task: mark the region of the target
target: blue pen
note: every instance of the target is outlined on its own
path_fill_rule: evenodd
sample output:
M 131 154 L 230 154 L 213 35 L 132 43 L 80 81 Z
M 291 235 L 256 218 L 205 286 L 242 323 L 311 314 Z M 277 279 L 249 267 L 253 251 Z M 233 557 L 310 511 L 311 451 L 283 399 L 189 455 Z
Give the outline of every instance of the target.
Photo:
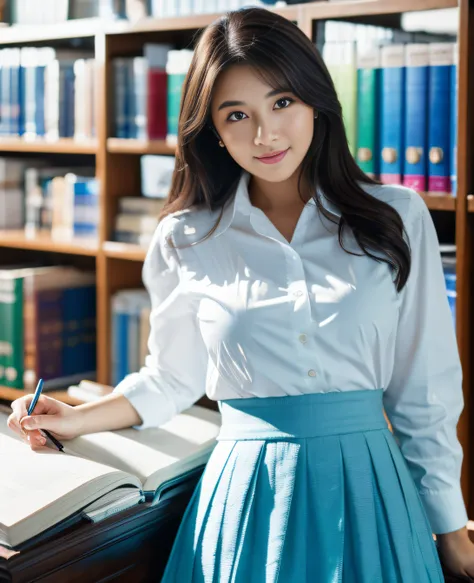
M 43 387 L 43 379 L 39 379 L 33 398 L 28 408 L 27 413 L 29 417 L 32 414 L 35 408 L 42 391 Z M 45 434 L 58 449 L 59 451 L 63 451 L 64 447 L 60 442 L 45 429 L 40 429 L 39 431 Z

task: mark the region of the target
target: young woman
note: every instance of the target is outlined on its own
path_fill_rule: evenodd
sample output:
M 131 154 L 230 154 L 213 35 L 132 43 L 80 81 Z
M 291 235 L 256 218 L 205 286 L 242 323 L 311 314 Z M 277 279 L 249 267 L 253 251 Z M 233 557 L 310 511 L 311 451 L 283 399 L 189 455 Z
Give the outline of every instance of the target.
M 144 367 L 121 382 L 111 397 L 73 409 L 43 395 L 34 417 L 24 419 L 30 396 L 14 401 L 10 428 L 28 431 L 31 447 L 40 445 L 39 427 L 48 429 L 63 439 L 83 433 L 129 426 L 157 427 L 205 394 L 218 401 L 223 418 L 219 440 L 182 521 L 162 583 L 220 582 L 225 583 L 440 582 L 444 579 L 432 533 L 437 534 L 443 559 L 454 573 L 474 575 L 474 551 L 466 530 L 467 516 L 460 487 L 461 449 L 455 429 L 463 404 L 460 363 L 446 295 L 437 238 L 430 214 L 419 194 L 399 186 L 383 186 L 364 175 L 349 153 L 339 101 L 326 67 L 309 39 L 292 23 L 266 10 L 246 9 L 225 16 L 208 27 L 199 40 L 183 91 L 176 169 L 167 206 L 144 264 L 144 279 L 152 299 L 150 354 Z M 394 429 L 392 435 L 384 417 L 384 407 Z

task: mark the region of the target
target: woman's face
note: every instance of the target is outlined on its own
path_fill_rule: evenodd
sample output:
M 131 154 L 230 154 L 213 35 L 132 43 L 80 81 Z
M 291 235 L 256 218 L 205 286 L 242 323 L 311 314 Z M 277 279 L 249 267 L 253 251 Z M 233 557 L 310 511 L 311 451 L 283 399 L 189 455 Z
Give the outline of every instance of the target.
M 253 176 L 272 182 L 280 182 L 290 178 L 299 167 L 307 152 L 313 137 L 315 112 L 312 107 L 304 103 L 290 91 L 276 91 L 259 78 L 249 65 L 233 65 L 219 76 L 214 89 L 211 106 L 211 114 L 214 125 L 228 152 L 239 165 Z M 265 157 L 272 154 L 278 154 L 272 157 Z

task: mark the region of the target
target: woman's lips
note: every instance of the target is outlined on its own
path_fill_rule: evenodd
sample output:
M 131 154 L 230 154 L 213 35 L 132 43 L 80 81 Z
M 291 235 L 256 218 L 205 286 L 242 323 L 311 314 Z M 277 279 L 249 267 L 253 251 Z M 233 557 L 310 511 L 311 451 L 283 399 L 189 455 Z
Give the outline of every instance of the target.
M 284 158 L 287 153 L 289 149 L 288 147 L 288 149 L 281 151 L 262 156 L 263 157 L 257 157 L 258 160 L 266 164 L 274 164 L 279 162 Z

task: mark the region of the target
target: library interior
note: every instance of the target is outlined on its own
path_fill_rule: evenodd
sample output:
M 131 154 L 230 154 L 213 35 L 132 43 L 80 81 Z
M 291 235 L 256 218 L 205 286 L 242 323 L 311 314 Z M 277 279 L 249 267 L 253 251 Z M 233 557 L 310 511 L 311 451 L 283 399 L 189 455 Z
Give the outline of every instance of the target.
M 474 74 L 474 3 L 470 0 L 321 0 L 317 1 L 231 0 L 0 0 L 0 419 L 0 582 L 158 581 L 165 568 L 181 519 L 218 436 L 220 417 L 217 402 L 205 396 L 159 428 L 141 431 L 131 428 L 87 435 L 65 444 L 66 455 L 41 456 L 24 445 L 6 426 L 13 401 L 36 392 L 41 378 L 43 394 L 73 407 L 107 398 L 126 376 L 139 371 L 148 356 L 152 302 L 143 282 L 142 268 L 160 220 L 174 174 L 182 91 L 200 32 L 226 12 L 254 5 L 279 14 L 299 27 L 320 53 L 331 76 L 341 105 L 350 152 L 360 169 L 383 184 L 403 185 L 416 191 L 429 210 L 438 236 L 446 293 L 461 363 L 464 406 L 456 431 L 463 450 L 461 487 L 469 518 L 474 516 L 474 399 L 474 165 Z M 34 498 L 16 486 L 37 481 Z M 24 460 L 13 473 L 8 478 L 14 460 Z M 46 484 L 60 484 L 54 492 Z

